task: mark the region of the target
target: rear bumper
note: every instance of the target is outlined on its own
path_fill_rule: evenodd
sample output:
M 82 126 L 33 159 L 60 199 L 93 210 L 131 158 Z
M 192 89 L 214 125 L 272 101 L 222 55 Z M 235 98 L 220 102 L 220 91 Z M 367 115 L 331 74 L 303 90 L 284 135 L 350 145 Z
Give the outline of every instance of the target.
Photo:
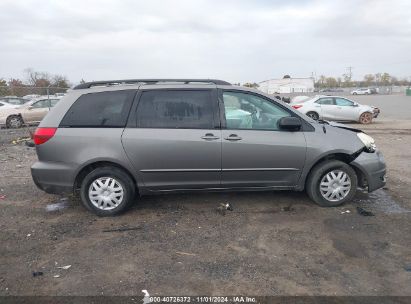
M 372 153 L 363 152 L 352 162 L 350 164 L 359 170 L 363 174 L 367 181 L 368 187 L 368 192 L 371 192 L 380 188 L 384 187 L 386 183 L 386 167 L 384 158 L 382 153 L 377 150 L 376 152 Z
M 64 163 L 50 162 L 43 162 L 39 161 L 32 165 L 31 170 L 32 178 L 37 187 L 45 192 L 53 194 L 72 193 L 74 188 L 74 172 L 75 174 L 74 165 L 73 167 Z

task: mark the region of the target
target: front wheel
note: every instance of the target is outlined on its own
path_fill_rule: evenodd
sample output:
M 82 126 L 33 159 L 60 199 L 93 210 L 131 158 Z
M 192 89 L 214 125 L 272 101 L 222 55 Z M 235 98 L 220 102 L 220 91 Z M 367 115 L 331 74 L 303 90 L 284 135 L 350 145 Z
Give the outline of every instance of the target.
M 323 162 L 315 166 L 311 171 L 306 184 L 306 191 L 310 198 L 317 204 L 323 207 L 333 207 L 341 205 L 353 198 L 356 192 L 357 184 L 357 176 L 354 170 L 347 164 L 341 161 L 335 160 Z
M 135 191 L 135 184 L 128 174 L 116 167 L 107 166 L 97 168 L 89 173 L 82 181 L 80 191 L 81 200 L 85 207 L 99 216 L 111 216 L 116 215 L 126 210 L 133 202 Z
M 314 120 L 318 120 L 319 118 L 319 117 L 318 113 L 314 112 L 308 112 L 306 115 Z
M 359 122 L 362 124 L 369 124 L 371 123 L 373 118 L 373 114 L 369 112 L 365 112 L 360 115 Z
M 14 115 L 13 116 L 9 116 L 6 121 L 6 124 L 7 128 L 20 128 L 22 127 L 24 123 L 21 117 L 22 116 Z

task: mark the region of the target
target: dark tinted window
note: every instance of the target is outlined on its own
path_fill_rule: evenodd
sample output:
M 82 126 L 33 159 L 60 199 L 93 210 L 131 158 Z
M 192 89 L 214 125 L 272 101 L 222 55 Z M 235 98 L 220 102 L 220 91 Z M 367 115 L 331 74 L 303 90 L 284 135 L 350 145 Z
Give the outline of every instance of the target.
M 104 92 L 96 93 L 92 93 L 83 95 L 74 103 L 66 114 L 61 123 L 60 126 L 65 127 L 123 127 L 125 126 L 130 109 L 134 91 L 128 90 L 123 91 Z
M 138 105 L 137 114 L 137 127 L 146 128 L 181 128 L 204 129 L 213 128 L 213 110 L 211 92 L 206 90 L 200 91 L 178 90 L 155 90 L 143 92 Z

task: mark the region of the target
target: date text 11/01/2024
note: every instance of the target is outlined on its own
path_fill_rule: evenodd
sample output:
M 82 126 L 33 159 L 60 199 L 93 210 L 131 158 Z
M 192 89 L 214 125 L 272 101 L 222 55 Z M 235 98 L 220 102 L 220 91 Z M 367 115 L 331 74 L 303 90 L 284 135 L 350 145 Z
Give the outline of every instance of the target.
M 153 297 L 149 297 L 147 303 L 256 303 L 256 298 L 252 297 L 240 296 L 195 296 L 194 297 L 190 296 L 173 296 L 169 297 L 165 296 L 155 296 Z

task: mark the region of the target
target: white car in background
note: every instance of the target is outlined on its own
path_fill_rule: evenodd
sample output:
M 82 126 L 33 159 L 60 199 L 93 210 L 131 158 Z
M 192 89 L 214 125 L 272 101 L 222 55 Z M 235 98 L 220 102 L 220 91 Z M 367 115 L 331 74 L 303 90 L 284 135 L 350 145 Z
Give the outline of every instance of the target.
M 352 91 L 351 90 L 351 95 L 368 95 L 373 93 L 371 89 L 367 88 L 358 88 L 360 89 L 356 89 Z
M 290 103 L 296 103 L 303 102 L 311 98 L 311 97 L 303 95 L 297 95 L 299 96 L 295 96 L 292 98 Z
M 0 111 L 0 126 L 4 125 L 8 128 L 19 128 L 26 124 L 26 125 L 35 124 L 39 123 L 46 115 L 52 107 L 54 107 L 61 98 L 62 97 L 55 97 L 49 98 L 47 96 L 34 99 L 26 103 L 15 108 L 10 108 Z
M 319 95 L 305 101 L 291 104 L 292 107 L 305 114 L 315 120 L 345 121 L 352 121 L 359 122 L 363 124 L 368 124 L 372 122 L 373 118 L 375 118 L 379 115 L 380 111 L 378 108 L 371 106 L 359 104 L 344 97 L 336 96 L 323 96 Z

